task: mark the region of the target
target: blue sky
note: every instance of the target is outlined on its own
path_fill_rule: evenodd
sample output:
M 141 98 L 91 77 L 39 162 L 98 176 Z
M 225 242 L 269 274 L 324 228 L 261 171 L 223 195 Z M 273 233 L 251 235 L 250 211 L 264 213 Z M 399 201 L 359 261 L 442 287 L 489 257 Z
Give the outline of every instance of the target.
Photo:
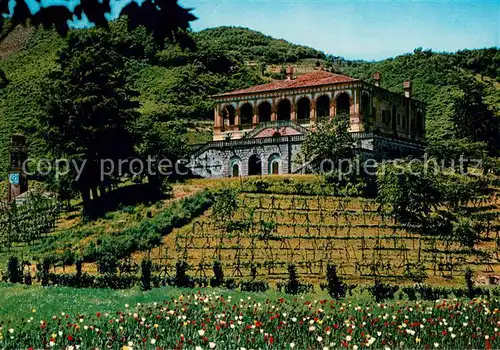
M 274 0 L 245 1 L 241 0 L 180 0 L 181 4 L 186 7 L 192 7 L 199 20 L 193 23 L 192 28 L 197 31 L 209 27 L 228 25 L 248 27 L 272 36 L 319 49 L 328 53 L 345 57 L 369 60 L 385 58 L 412 51 L 417 47 L 430 48 L 436 51 L 455 51 L 461 49 L 500 46 L 500 0 L 492 1 L 394 1 Z
M 194 13 L 199 19 L 191 25 L 195 32 L 207 28 L 225 25 L 246 27 L 257 30 L 277 38 L 282 38 L 295 43 L 310 46 L 328 53 L 352 59 L 377 60 L 409 52 L 418 47 L 440 51 L 454 51 L 466 48 L 500 47 L 500 0 L 480 1 L 417 1 L 401 0 L 393 1 L 367 0 L 361 1 L 315 0 L 179 0 L 184 7 L 194 8 Z M 64 3 L 75 6 L 80 0 L 42 0 L 42 5 L 52 3 Z M 131 0 L 113 0 L 117 3 L 123 3 Z M 36 4 L 34 0 L 25 0 L 29 3 Z

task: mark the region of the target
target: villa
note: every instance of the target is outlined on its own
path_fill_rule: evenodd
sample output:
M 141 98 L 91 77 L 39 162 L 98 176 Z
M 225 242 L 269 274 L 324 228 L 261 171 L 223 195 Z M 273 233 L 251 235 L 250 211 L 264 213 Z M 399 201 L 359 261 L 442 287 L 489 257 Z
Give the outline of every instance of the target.
M 206 177 L 234 177 L 267 174 L 289 174 L 303 172 L 305 167 L 294 159 L 300 152 L 301 143 L 318 122 L 344 113 L 350 115 L 350 131 L 356 141 L 356 146 L 364 156 L 371 157 L 377 160 L 392 159 L 407 156 L 418 156 L 422 155 L 425 130 L 425 105 L 411 96 L 412 88 L 410 80 L 403 83 L 404 95 L 392 92 L 380 87 L 381 73 L 375 73 L 371 83 L 347 76 L 320 70 L 294 77 L 293 67 L 288 67 L 287 72 L 287 79 L 225 93 L 215 96 L 213 141 L 201 146 L 192 154 L 189 167 L 195 175 Z

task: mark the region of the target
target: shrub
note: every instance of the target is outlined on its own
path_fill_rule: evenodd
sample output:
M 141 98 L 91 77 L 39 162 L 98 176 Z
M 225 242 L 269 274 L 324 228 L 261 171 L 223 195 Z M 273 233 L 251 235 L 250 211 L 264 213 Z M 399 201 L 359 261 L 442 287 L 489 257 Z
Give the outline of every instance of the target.
M 7 268 L 7 280 L 11 283 L 20 283 L 22 280 L 22 274 L 18 258 L 15 256 L 11 256 L 8 261 Z
M 474 288 L 474 284 L 472 279 L 473 275 L 473 273 L 471 269 L 469 268 L 468 267 L 465 273 L 465 278 L 467 289 L 468 297 L 471 299 L 473 299 L 475 294 Z
M 30 272 L 27 272 L 24 277 L 24 283 L 29 286 L 33 285 L 32 284 L 32 277 Z
M 334 264 L 327 264 L 327 271 L 326 275 L 327 281 L 327 289 L 331 297 L 335 299 L 339 299 L 345 297 L 346 291 L 342 280 L 338 277 L 336 267 Z
M 223 284 L 224 280 L 224 276 L 221 262 L 216 260 L 213 264 L 213 268 L 214 276 L 211 280 L 210 283 L 212 287 L 219 287 Z
M 233 278 L 227 278 L 229 279 L 225 279 L 223 283 L 224 287 L 227 289 L 233 290 L 238 288 L 238 284 L 237 281 Z
M 152 263 L 150 259 L 143 259 L 141 263 L 141 289 L 145 291 L 147 291 L 151 289 L 151 283 L 152 267 Z
M 265 281 L 260 281 L 253 280 L 249 281 L 245 281 L 240 284 L 240 287 L 241 291 L 250 292 L 264 292 L 268 290 L 269 286 L 267 282 Z
M 298 294 L 299 292 L 299 287 L 300 283 L 298 279 L 298 275 L 296 270 L 296 266 L 293 264 L 289 264 L 288 267 L 288 279 L 287 283 L 285 287 L 285 292 L 288 294 Z
M 42 262 L 41 277 L 41 282 L 42 286 L 47 286 L 49 282 L 49 271 L 51 264 L 51 258 L 49 257 L 45 257 Z
M 176 275 L 174 281 L 175 286 L 180 287 L 187 287 L 191 288 L 194 287 L 194 283 L 189 277 L 186 272 L 187 272 L 188 268 L 188 264 L 184 261 L 178 261 L 176 264 Z
M 369 288 L 369 289 L 371 293 L 375 298 L 377 302 L 379 302 L 388 299 L 392 299 L 394 298 L 394 294 L 398 291 L 399 287 L 397 286 L 391 286 L 382 282 L 377 278 L 375 281 L 373 286 Z

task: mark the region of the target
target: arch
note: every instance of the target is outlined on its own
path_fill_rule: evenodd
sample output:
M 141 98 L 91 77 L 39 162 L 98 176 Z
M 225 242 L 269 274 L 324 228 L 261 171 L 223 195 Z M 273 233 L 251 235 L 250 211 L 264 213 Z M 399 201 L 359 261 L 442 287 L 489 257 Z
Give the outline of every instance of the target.
M 235 157 L 231 159 L 229 163 L 229 176 L 232 177 L 237 177 L 241 176 L 241 160 L 237 157 Z
M 303 97 L 298 100 L 297 105 L 297 119 L 299 120 L 303 120 L 310 119 L 311 102 L 310 102 L 309 98 L 305 97 Z
M 260 104 L 259 103 L 258 110 L 259 122 L 269 122 L 271 119 L 271 110 L 272 108 L 270 103 L 266 101 L 265 101 Z
M 241 124 L 244 125 L 248 125 L 253 123 L 253 108 L 251 104 L 249 103 L 244 103 L 240 108 L 240 116 Z
M 253 155 L 249 157 L 248 164 L 248 174 L 249 176 L 256 175 L 262 175 L 262 164 L 260 156 L 256 154 L 253 154 Z
M 278 103 L 277 108 L 277 120 L 290 120 L 291 118 L 291 104 L 289 100 L 287 99 L 283 99 Z
M 230 104 L 230 105 L 225 106 L 222 112 L 223 124 L 224 125 L 235 125 L 235 110 L 234 106 Z
M 328 95 L 323 95 L 319 97 L 318 97 L 316 101 L 316 114 L 317 118 L 321 118 L 328 117 L 330 114 L 330 99 Z
M 281 173 L 281 157 L 279 154 L 275 153 L 270 156 L 268 162 L 268 174 L 272 174 L 276 175 Z
M 336 99 L 336 113 L 337 115 L 346 114 L 350 115 L 350 99 L 349 95 L 345 92 L 339 94 Z

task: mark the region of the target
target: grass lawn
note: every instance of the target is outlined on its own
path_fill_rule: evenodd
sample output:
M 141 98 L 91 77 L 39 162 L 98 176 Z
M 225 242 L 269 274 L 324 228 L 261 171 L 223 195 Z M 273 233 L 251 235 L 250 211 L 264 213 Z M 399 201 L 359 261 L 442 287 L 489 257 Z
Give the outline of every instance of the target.
M 125 304 L 134 305 L 138 303 L 145 304 L 159 303 L 169 298 L 176 298 L 184 294 L 215 292 L 226 296 L 230 295 L 234 298 L 245 298 L 250 295 L 256 300 L 276 299 L 287 295 L 271 291 L 262 294 L 214 289 L 202 289 L 198 288 L 190 289 L 167 287 L 144 292 L 137 288 L 126 290 L 96 289 L 78 289 L 74 288 L 29 286 L 0 283 L 0 323 L 17 324 L 35 315 L 42 320 L 62 312 L 73 315 L 77 314 L 92 315 L 98 312 L 104 313 L 106 312 L 113 313 L 124 308 Z M 328 298 L 327 293 L 319 292 L 308 296 L 311 298 Z
M 123 349 L 239 349 L 243 348 L 276 349 L 326 349 L 343 348 L 356 350 L 370 348 L 407 348 L 424 349 L 451 348 L 498 348 L 500 344 L 500 306 L 498 300 L 445 300 L 424 302 L 401 300 L 378 303 L 359 295 L 340 301 L 333 300 L 324 295 L 287 296 L 277 293 L 247 293 L 210 289 L 189 289 L 165 288 L 144 292 L 137 290 L 120 291 L 83 289 L 28 287 L 0 284 L 0 347 L 7 349 L 31 348 L 78 349 L 102 348 Z

